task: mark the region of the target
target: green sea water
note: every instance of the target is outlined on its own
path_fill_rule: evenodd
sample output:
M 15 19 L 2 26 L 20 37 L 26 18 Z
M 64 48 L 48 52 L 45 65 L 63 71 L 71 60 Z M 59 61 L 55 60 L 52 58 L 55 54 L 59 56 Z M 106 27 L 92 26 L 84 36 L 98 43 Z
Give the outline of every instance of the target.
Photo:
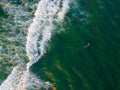
M 54 23 L 55 27 L 52 33 L 52 37 L 47 47 L 46 46 L 47 51 L 43 57 L 30 68 L 30 69 L 35 75 L 41 79 L 46 81 L 50 81 L 54 86 L 55 87 L 51 89 L 53 90 L 120 90 L 120 35 L 120 1 L 118 0 L 75 0 L 70 3 L 70 7 L 66 15 L 65 16 L 64 21 L 58 24 L 59 23 Z M 2 4 L 0 1 L 0 20 L 3 22 L 0 22 L 0 41 L 5 43 L 5 46 L 1 43 L 0 45 L 3 45 L 5 49 L 7 45 L 20 46 L 19 43 L 15 42 L 15 43 L 11 42 L 11 43 L 6 41 L 6 37 L 8 36 L 8 32 L 10 33 L 9 28 L 7 31 L 2 29 L 1 25 L 4 23 L 3 20 L 4 19 L 9 22 L 7 14 L 2 8 Z M 0 62 L 0 82 L 1 82 L 6 79 L 7 76 L 10 72 L 11 68 L 10 68 L 13 64 L 8 62 L 10 57 L 5 55 L 1 57 L 3 58 Z M 4 53 L 10 54 L 5 50 L 1 51 Z M 25 56 L 25 51 L 21 53 L 24 54 Z M 16 2 L 19 1 L 20 0 L 16 0 Z M 3 61 L 7 63 L 2 63 Z M 17 51 L 19 51 L 21 54 L 20 50 Z
M 118 0 L 75 0 L 74 3 L 70 3 L 70 7 L 69 10 L 65 16 L 65 18 L 63 22 L 59 24 L 55 24 L 56 26 L 51 39 L 49 42 L 49 46 L 45 48 L 49 49 L 48 50 L 46 54 L 37 62 L 31 67 L 31 71 L 44 80 L 49 81 L 53 83 L 55 88 L 52 90 L 120 90 L 120 1 Z

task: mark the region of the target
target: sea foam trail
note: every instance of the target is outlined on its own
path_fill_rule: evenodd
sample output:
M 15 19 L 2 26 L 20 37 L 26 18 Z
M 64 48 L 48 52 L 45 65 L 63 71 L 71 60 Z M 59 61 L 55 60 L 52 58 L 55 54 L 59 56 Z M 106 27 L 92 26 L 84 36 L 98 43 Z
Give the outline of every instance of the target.
M 3 83 L 1 84 L 0 89 L 1 90 L 38 90 L 42 87 L 46 88 L 47 90 L 48 86 L 50 86 L 52 85 L 48 82 L 44 82 L 36 77 L 34 74 L 29 71 L 30 66 L 36 62 L 43 56 L 46 51 L 45 48 L 47 43 L 50 39 L 51 38 L 52 30 L 54 29 L 54 25 L 53 23 L 54 21 L 58 23 L 62 21 L 63 21 L 65 14 L 67 11 L 69 7 L 69 5 L 68 5 L 70 1 L 68 0 L 41 0 L 38 5 L 37 9 L 35 13 L 35 16 L 32 23 L 31 24 L 28 30 L 26 46 L 26 49 L 27 55 L 30 61 L 26 64 L 28 65 L 22 63 L 19 65 L 13 68 L 12 72 L 11 73 Z
M 42 55 L 46 52 L 45 49 L 46 44 L 49 39 L 50 41 L 51 36 L 51 32 L 54 26 L 53 23 L 53 21 L 59 22 L 63 20 L 65 14 L 68 8 L 69 0 L 41 0 L 35 13 L 35 19 L 34 17 L 33 22 L 29 28 L 28 31 L 27 41 L 26 46 L 27 55 L 28 55 L 30 62 L 26 65 L 28 65 L 28 68 L 34 63 L 39 60 Z

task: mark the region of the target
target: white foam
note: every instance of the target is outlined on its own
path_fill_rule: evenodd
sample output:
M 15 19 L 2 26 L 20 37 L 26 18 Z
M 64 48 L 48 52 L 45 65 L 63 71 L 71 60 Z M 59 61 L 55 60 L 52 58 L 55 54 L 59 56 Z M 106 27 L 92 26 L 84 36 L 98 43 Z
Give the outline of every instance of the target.
M 14 67 L 11 73 L 7 78 L 2 84 L 0 87 L 0 90 L 27 90 L 31 89 L 36 90 L 36 88 L 39 89 L 43 86 L 43 82 L 39 79 L 33 74 L 29 72 L 26 71 L 26 66 L 22 64 L 21 65 Z
M 30 73 L 29 69 L 31 65 L 32 65 L 40 59 L 46 52 L 45 48 L 47 44 L 51 37 L 52 31 L 54 27 L 53 21 L 60 22 L 64 19 L 65 13 L 67 12 L 69 4 L 69 0 L 63 0 L 62 3 L 62 7 L 60 7 L 61 0 L 41 0 L 38 5 L 37 9 L 35 13 L 35 16 L 32 23 L 31 24 L 28 30 L 26 46 L 26 49 L 27 55 L 30 61 L 26 65 L 20 64 L 22 65 L 17 66 L 13 69 L 11 73 L 3 83 L 1 84 L 0 89 L 1 90 L 29 90 L 29 89 L 33 90 L 37 90 L 41 88 L 41 87 L 45 87 L 46 90 L 50 87 L 47 86 L 51 86 L 49 82 L 45 82 L 37 78 L 34 74 Z
M 48 40 L 49 41 L 51 37 L 51 32 L 53 28 L 53 21 L 55 21 L 59 22 L 63 20 L 65 14 L 68 9 L 69 0 L 63 0 L 61 9 L 60 6 L 60 4 L 61 0 L 41 0 L 35 13 L 35 19 L 34 17 L 33 22 L 30 26 L 28 30 L 28 33 L 26 46 L 27 56 L 28 56 L 30 61 L 27 65 L 28 65 L 28 68 L 34 63 L 39 60 L 42 55 L 46 52 L 45 50 L 45 46 Z M 42 38 L 40 41 L 40 34 Z
M 23 75 L 24 71 L 23 65 L 22 67 L 17 66 L 13 68 L 15 69 L 12 70 L 12 72 L 2 84 L 0 87 L 0 90 L 16 90 L 17 86 L 18 85 L 20 81 L 21 75 Z

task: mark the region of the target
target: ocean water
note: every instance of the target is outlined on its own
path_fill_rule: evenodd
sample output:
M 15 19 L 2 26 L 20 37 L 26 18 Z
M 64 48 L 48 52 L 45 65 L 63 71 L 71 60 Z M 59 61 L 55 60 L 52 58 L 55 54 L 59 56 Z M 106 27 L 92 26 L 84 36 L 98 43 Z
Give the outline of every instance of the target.
M 8 33 L 4 34 L 5 33 L 4 28 L 6 31 L 4 20 L 10 21 L 12 17 L 8 19 L 9 15 L 5 16 L 4 14 L 9 11 L 9 14 L 14 16 L 14 20 L 9 23 L 14 23 L 14 26 L 8 25 L 10 27 L 16 26 L 14 28 L 10 28 L 12 33 L 19 28 L 20 30 L 24 30 L 24 34 L 19 34 L 23 38 L 18 37 L 16 40 L 17 34 L 13 39 L 12 35 L 11 38 L 7 36 L 9 39 L 4 40 L 12 40 L 21 41 L 16 45 L 14 46 L 20 48 L 21 52 L 14 51 L 16 54 L 9 52 L 5 55 L 12 55 L 11 60 L 13 56 L 20 55 L 16 60 L 14 65 L 9 65 L 9 67 L 13 66 L 11 73 L 3 74 L 5 72 L 0 71 L 0 78 L 4 79 L 0 86 L 0 90 L 120 90 L 120 47 L 120 0 L 89 0 L 91 1 L 85 0 L 51 0 L 29 1 L 9 2 L 10 1 L 6 0 L 1 2 L 0 13 L 0 18 L 6 18 L 2 21 L 0 29 L 1 29 L 0 34 L 1 35 L 0 39 L 3 44 L 0 44 L 0 50 L 4 49 L 3 45 L 10 46 L 5 43 L 2 37 Z M 0 62 L 3 62 L 4 60 L 3 56 L 0 56 Z M 11 11 L 7 10 L 9 5 Z M 15 43 L 11 42 L 11 46 Z M 4 54 L 4 52 L 0 52 L 0 54 Z M 27 2 L 27 5 L 23 4 Z M 16 11 L 18 9 L 19 13 Z M 25 6 L 27 9 L 26 11 Z

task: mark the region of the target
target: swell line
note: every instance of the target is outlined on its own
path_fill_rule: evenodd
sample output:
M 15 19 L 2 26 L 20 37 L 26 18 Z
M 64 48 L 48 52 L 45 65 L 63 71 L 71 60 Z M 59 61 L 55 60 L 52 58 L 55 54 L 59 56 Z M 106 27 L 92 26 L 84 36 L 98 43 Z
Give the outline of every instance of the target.
M 11 73 L 7 78 L 1 85 L 0 88 L 0 90 L 29 90 L 29 89 L 33 90 L 37 90 L 43 87 L 46 89 L 50 88 L 48 87 L 51 86 L 52 86 L 52 84 L 48 82 L 50 81 L 45 81 L 41 80 L 34 75 L 34 74 L 29 71 L 30 66 L 32 65 L 40 59 L 46 52 L 45 47 L 50 39 L 52 34 L 52 29 L 53 31 L 54 26 L 53 22 L 56 21 L 58 23 L 62 21 L 63 21 L 65 14 L 67 11 L 69 7 L 69 0 L 41 0 L 38 5 L 35 13 L 35 17 L 34 17 L 33 21 L 28 29 L 27 40 L 26 45 L 26 49 L 27 55 L 30 61 L 26 64 L 22 63 L 21 62 L 18 66 L 14 67 Z

